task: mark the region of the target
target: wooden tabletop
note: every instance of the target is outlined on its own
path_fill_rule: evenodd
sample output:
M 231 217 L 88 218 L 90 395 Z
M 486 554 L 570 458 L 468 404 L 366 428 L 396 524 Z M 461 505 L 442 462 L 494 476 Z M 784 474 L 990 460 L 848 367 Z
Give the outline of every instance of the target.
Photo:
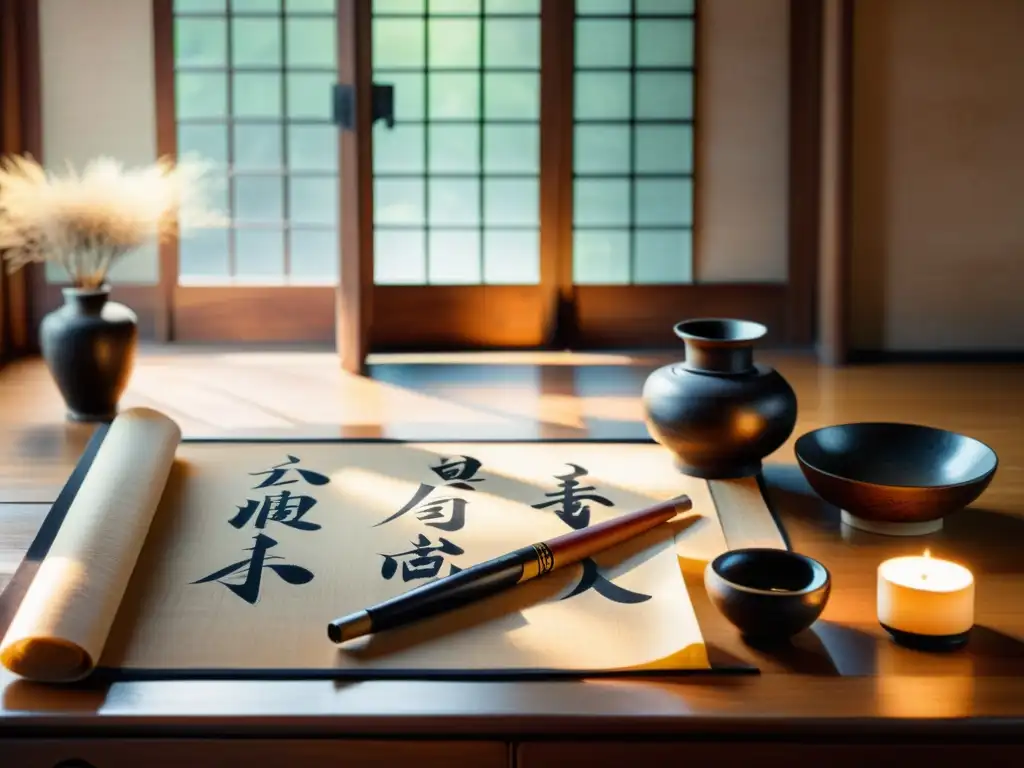
M 536 682 L 438 682 L 416 681 L 334 682 L 191 681 L 118 683 L 110 686 L 47 687 L 0 674 L 0 730 L 48 733 L 54 725 L 82 733 L 305 735 L 331 734 L 526 737 L 531 735 L 646 734 L 662 738 L 686 734 L 900 734 L 1012 734 L 1024 723 L 1024 415 L 1016 399 L 1024 369 L 1012 366 L 985 368 L 924 366 L 830 371 L 804 361 L 781 359 L 777 367 L 794 383 L 801 401 L 801 416 L 794 437 L 819 425 L 856 420 L 911 420 L 963 431 L 989 443 L 1000 455 L 1000 468 L 990 488 L 973 507 L 949 518 L 942 532 L 927 537 L 890 538 L 853 531 L 840 525 L 839 513 L 812 494 L 792 459 L 792 439 L 769 460 L 763 473 L 769 499 L 787 529 L 794 549 L 821 560 L 833 574 L 833 594 L 821 620 L 787 647 L 758 649 L 745 644 L 707 601 L 698 573 L 687 575 L 688 586 L 714 661 L 744 660 L 760 668 L 760 674 Z M 925 549 L 967 563 L 977 577 L 976 626 L 966 650 L 950 654 L 925 654 L 893 645 L 875 619 L 876 568 L 881 561 L 898 554 L 919 554 Z M 0 504 L 0 566 L 23 550 L 47 505 Z M 583 425 L 576 434 L 604 437 L 637 437 L 643 427 L 634 417 Z M 630 391 L 649 369 L 626 367 L 618 374 L 604 372 L 596 397 Z M 456 390 L 460 374 L 464 390 L 480 386 L 480 373 L 451 371 L 416 390 L 418 395 Z M 521 431 L 553 430 L 539 404 L 533 413 L 517 405 L 513 421 Z M 451 440 L 478 435 L 468 424 L 451 423 Z M 497 377 L 492 394 L 517 387 Z M 573 406 L 584 411 L 587 393 L 575 393 Z M 364 427 L 339 425 L 334 432 L 358 434 Z M 58 454 L 75 453 L 64 442 L 53 449 Z M 389 435 L 402 437 L 400 424 L 392 421 Z M 409 437 L 420 437 L 418 426 L 409 424 Z

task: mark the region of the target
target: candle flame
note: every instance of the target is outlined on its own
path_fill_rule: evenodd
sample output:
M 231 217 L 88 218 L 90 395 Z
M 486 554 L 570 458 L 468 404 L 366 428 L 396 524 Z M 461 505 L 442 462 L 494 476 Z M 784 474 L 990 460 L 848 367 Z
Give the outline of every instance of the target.
M 931 558 L 930 551 L 927 547 L 924 551 L 923 557 L 927 558 Z

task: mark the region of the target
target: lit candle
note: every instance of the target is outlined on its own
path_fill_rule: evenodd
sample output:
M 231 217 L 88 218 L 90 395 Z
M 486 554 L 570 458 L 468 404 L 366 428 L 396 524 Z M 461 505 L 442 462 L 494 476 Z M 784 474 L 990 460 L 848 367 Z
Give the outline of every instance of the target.
M 932 650 L 956 648 L 963 645 L 974 622 L 974 579 L 972 573 L 962 565 L 932 557 L 926 549 L 924 556 L 899 557 L 883 562 L 878 569 L 877 592 L 877 610 L 879 622 L 899 643 L 913 647 Z

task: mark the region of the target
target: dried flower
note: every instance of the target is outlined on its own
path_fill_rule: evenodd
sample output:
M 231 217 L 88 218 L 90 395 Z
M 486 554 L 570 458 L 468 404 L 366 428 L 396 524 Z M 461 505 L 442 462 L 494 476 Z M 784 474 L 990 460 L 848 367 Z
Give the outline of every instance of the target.
M 32 262 L 51 261 L 63 267 L 77 288 L 101 287 L 114 263 L 150 240 L 166 241 L 193 227 L 223 226 L 224 218 L 207 207 L 204 201 L 206 165 L 192 159 L 176 163 L 163 159 L 150 166 L 128 169 L 113 159 L 102 157 L 89 162 L 80 175 L 69 165 L 64 175 L 49 173 L 29 156 L 8 156 L 0 164 L 0 251 L 11 273 Z

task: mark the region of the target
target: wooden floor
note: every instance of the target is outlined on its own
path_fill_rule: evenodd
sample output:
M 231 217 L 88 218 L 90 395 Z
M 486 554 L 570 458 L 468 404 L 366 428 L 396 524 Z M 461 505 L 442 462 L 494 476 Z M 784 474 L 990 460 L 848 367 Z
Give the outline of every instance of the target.
M 549 353 L 503 353 L 374 357 L 368 378 L 342 373 L 335 355 L 325 352 L 150 348 L 142 352 L 122 406 L 147 405 L 178 419 L 186 436 L 291 434 L 305 436 L 351 435 L 426 439 L 460 437 L 644 437 L 640 393 L 647 373 L 675 356 Z M 934 425 L 970 434 L 990 444 L 1000 456 L 1000 470 L 984 498 L 985 508 L 1024 516 L 1024 365 L 898 365 L 822 368 L 809 357 L 761 354 L 758 359 L 776 366 L 797 390 L 800 412 L 794 436 L 768 461 L 793 463 L 792 444 L 801 433 L 820 425 L 863 420 L 902 420 Z M 0 570 L 0 589 L 21 557 L 49 503 L 56 498 L 93 428 L 66 422 L 59 393 L 40 360 L 15 361 L 0 372 Z

